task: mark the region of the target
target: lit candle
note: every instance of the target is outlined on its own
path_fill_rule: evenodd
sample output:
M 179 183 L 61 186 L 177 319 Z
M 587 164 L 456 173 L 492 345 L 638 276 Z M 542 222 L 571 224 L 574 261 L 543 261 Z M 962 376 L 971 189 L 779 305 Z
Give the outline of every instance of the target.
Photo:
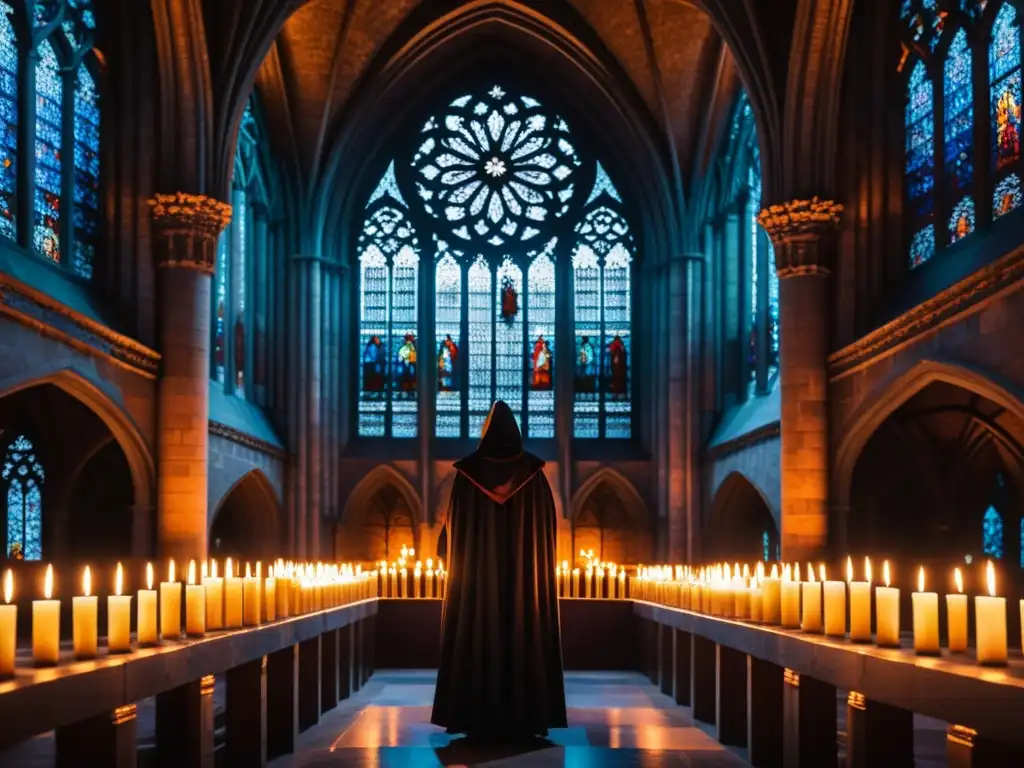
M 871 567 L 869 558 L 865 558 L 865 581 L 859 582 L 852 581 L 853 570 L 851 561 L 848 557 L 847 573 L 849 582 L 850 618 L 849 637 L 852 642 L 871 642 Z
M 781 584 L 778 577 L 778 570 L 777 565 L 773 563 L 769 578 L 764 583 L 762 591 L 762 600 L 763 604 L 762 615 L 764 623 L 775 625 L 780 624 L 781 614 Z
M 577 598 L 581 597 L 580 590 L 581 584 L 580 580 L 581 576 L 579 568 L 574 568 L 572 572 L 573 576 L 572 591 L 572 597 Z
M 224 584 L 224 628 L 238 628 L 242 626 L 243 612 L 243 583 L 241 578 L 234 575 L 232 559 L 228 558 L 226 562 L 226 574 Z
M 763 621 L 763 592 L 759 578 L 755 573 L 751 583 L 749 603 L 750 611 L 750 620 L 754 622 L 759 622 Z
M 799 563 L 795 567 L 795 581 L 793 577 L 788 563 L 784 568 L 781 586 L 781 626 L 785 628 L 798 628 L 800 624 L 800 590 Z
M 157 617 L 157 592 L 153 589 L 154 575 L 152 564 L 147 562 L 146 575 L 147 580 L 146 589 L 138 589 L 137 620 L 137 640 L 140 645 L 156 645 L 159 641 Z
M 900 616 L 899 605 L 900 593 L 899 589 L 890 587 L 890 574 L 889 563 L 886 559 L 883 564 L 883 579 L 885 586 L 877 586 L 875 592 L 876 630 L 876 645 L 880 647 L 899 647 Z
M 393 563 L 388 572 L 389 574 L 389 588 L 388 597 L 394 598 L 398 596 L 397 579 L 397 571 L 395 566 Z
M 218 576 L 216 559 L 210 562 L 210 575 L 203 578 L 202 582 L 205 588 L 206 604 L 206 629 L 211 630 L 218 630 L 224 627 L 224 580 Z
M 439 584 L 438 587 L 438 591 L 439 595 L 442 599 L 446 597 L 447 583 L 447 572 L 444 570 L 442 562 L 441 569 L 437 575 Z
M 4 605 L 0 606 L 0 679 L 14 676 L 15 665 L 17 630 L 17 605 L 10 605 L 13 597 L 13 572 L 8 568 L 4 577 Z
M 246 563 L 245 577 L 243 583 L 243 597 L 242 606 L 244 626 L 256 626 L 260 624 L 260 614 L 261 610 L 260 593 L 259 563 L 257 563 L 257 573 L 254 577 L 251 571 L 250 564 Z
M 586 569 L 586 573 L 585 588 L 586 586 L 585 597 L 590 599 L 593 595 L 592 587 L 593 583 L 593 570 L 592 566 L 588 565 Z
M 421 586 L 421 581 L 422 575 L 419 564 L 418 562 L 416 567 L 414 570 L 414 597 L 418 599 L 422 597 Z
M 268 570 L 268 575 L 264 582 L 264 609 L 265 621 L 270 622 L 275 621 L 277 617 L 277 607 L 276 570 L 271 566 Z
M 33 600 L 33 623 L 32 627 L 33 643 L 33 660 L 37 666 L 50 665 L 57 665 L 59 658 L 60 617 L 60 601 L 52 599 L 53 585 L 53 574 L 52 565 L 47 565 L 44 584 L 44 600 Z
M 83 573 L 83 595 L 73 597 L 73 650 L 75 659 L 90 659 L 95 658 L 97 650 L 97 628 L 98 600 L 97 596 L 91 594 L 91 572 L 89 566 L 86 566 Z
M 175 580 L 175 564 L 172 559 L 169 564 L 168 581 L 160 584 L 160 619 L 161 635 L 163 639 L 178 639 L 181 634 L 181 583 Z
M 196 574 L 195 561 L 190 559 L 188 571 L 187 584 L 185 588 L 186 606 L 186 634 L 193 637 L 204 636 L 206 628 L 206 601 L 205 586 L 196 583 Z
M 822 633 L 822 609 L 821 594 L 822 584 L 815 580 L 814 568 L 809 563 L 808 568 L 808 581 L 802 584 L 802 609 L 801 628 L 804 632 L 813 633 Z
M 107 632 L 107 644 L 109 653 L 122 653 L 131 651 L 130 633 L 131 595 L 122 595 L 123 589 L 123 569 L 121 563 L 117 564 L 115 583 L 115 595 L 108 595 Z
M 934 592 L 924 592 L 925 580 L 924 569 L 920 566 L 918 578 L 918 590 L 912 594 L 913 629 L 915 650 L 918 655 L 939 655 L 939 645 L 938 594 Z
M 428 563 L 428 568 L 426 572 L 426 597 L 432 599 L 434 598 L 434 572 Z
M 951 653 L 960 653 L 966 651 L 968 640 L 968 607 L 967 596 L 963 594 L 963 583 L 960 568 L 954 568 L 954 578 L 957 594 L 946 594 L 948 634 L 948 647 Z
M 619 585 L 618 596 L 621 600 L 626 598 L 626 574 L 624 568 L 619 573 Z
M 988 561 L 986 568 L 987 583 L 989 595 L 975 596 L 976 634 L 977 660 L 979 664 L 994 666 L 1007 664 L 1006 598 L 996 596 L 995 574 L 992 562 Z
M 399 571 L 399 598 L 406 598 L 407 582 L 407 569 L 403 566 Z
M 824 605 L 824 631 L 827 636 L 834 637 L 844 637 L 846 633 L 846 584 L 841 581 L 826 581 L 825 565 L 821 564 L 821 579 L 823 583 Z M 848 568 L 852 579 L 852 563 L 848 562 Z

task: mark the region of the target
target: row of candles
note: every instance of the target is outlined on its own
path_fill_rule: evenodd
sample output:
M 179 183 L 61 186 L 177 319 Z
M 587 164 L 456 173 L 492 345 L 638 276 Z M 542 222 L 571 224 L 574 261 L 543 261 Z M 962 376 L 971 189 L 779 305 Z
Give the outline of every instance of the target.
M 612 563 L 605 563 L 586 556 L 593 553 L 581 551 L 581 556 L 585 557 L 585 568 L 575 567 L 571 569 L 568 561 L 564 561 L 555 569 L 556 585 L 559 597 L 623 599 L 627 599 L 627 576 L 625 568 Z
M 432 558 L 428 558 L 425 564 L 418 560 L 412 563 L 411 559 L 415 554 L 415 550 L 403 547 L 401 557 L 389 564 L 386 560 L 381 560 L 376 571 L 378 582 L 378 589 L 380 597 L 399 598 L 444 598 L 447 588 L 448 574 L 444 567 L 443 561 L 438 560 L 436 567 Z
M 762 563 L 758 563 L 753 575 L 747 566 L 720 564 L 696 569 L 684 566 L 639 567 L 632 586 L 635 597 L 706 614 L 750 621 L 864 643 L 872 642 L 872 573 L 870 560 L 865 558 L 863 580 L 856 580 L 852 560 L 847 558 L 847 581 L 828 580 L 824 564 L 819 566 L 817 578 L 813 566 L 808 565 L 802 581 L 799 564 L 773 565 L 767 577 Z M 989 595 L 975 595 L 976 657 L 979 664 L 999 666 L 1007 664 L 1007 599 L 996 595 L 994 564 L 989 560 L 985 570 Z M 924 567 L 919 568 L 917 590 L 911 594 L 914 650 L 920 655 L 940 654 L 939 593 L 926 591 Z M 883 585 L 874 586 L 875 644 L 879 647 L 900 647 L 900 589 L 892 587 L 889 562 L 883 562 Z M 953 573 L 957 592 L 945 595 L 948 650 L 956 654 L 968 650 L 968 596 L 963 593 L 963 579 L 959 567 Z M 1024 636 L 1024 598 L 1020 602 L 1022 632 Z
M 182 637 L 182 596 L 184 592 L 184 633 L 189 637 L 202 637 L 209 631 L 250 627 L 378 596 L 376 572 L 365 573 L 360 566 L 276 561 L 264 576 L 259 561 L 253 570 L 247 562 L 244 577 L 235 575 L 231 559 L 226 560 L 226 576 L 218 576 L 217 561 L 203 562 L 198 569 L 194 560 L 188 564 L 186 585 L 177 580 L 174 560 L 168 563 L 168 579 L 155 590 L 153 564 L 146 566 L 146 588 L 137 590 L 136 637 L 137 646 L 153 646 Z M 59 659 L 61 601 L 53 598 L 53 567 L 47 566 L 44 583 L 44 598 L 32 602 L 32 660 L 38 666 L 55 666 Z M 82 576 L 82 595 L 72 597 L 72 639 L 75 659 L 95 659 L 98 647 L 98 596 L 92 593 L 92 573 L 87 565 Z M 107 648 L 110 653 L 131 653 L 131 595 L 123 595 L 124 571 L 119 562 L 115 577 L 115 594 L 107 596 Z M 0 677 L 12 677 L 15 667 L 18 606 L 11 604 L 14 592 L 13 572 L 7 570 L 3 579 L 4 605 L 0 605 Z

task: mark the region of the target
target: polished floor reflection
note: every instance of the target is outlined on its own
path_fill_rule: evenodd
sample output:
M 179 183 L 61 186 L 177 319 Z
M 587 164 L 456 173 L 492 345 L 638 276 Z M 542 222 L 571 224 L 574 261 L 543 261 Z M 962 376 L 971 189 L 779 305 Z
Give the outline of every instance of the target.
M 745 765 L 740 756 L 720 746 L 710 734 L 693 723 L 685 709 L 678 707 L 639 674 L 614 672 L 566 673 L 566 688 L 570 727 L 552 731 L 549 741 L 515 747 L 500 747 L 467 743 L 463 738 L 449 736 L 429 722 L 436 672 L 379 670 L 361 692 L 324 716 L 319 725 L 302 734 L 298 753 L 272 762 L 273 767 L 317 768 L 331 766 L 407 766 L 411 768 L 442 766 L 574 766 L 588 768 L 639 766 L 691 766 L 695 768 L 722 768 Z

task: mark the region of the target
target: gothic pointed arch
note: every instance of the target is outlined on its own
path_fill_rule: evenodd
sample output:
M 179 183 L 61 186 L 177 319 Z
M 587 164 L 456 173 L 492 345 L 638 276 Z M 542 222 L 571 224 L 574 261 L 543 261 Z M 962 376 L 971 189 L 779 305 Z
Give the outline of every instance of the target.
M 211 555 L 220 559 L 227 557 L 246 560 L 269 560 L 279 554 L 281 545 L 287 537 L 283 516 L 283 507 L 270 479 L 260 469 L 253 469 L 246 473 L 235 482 L 219 501 L 211 514 L 209 539 Z
M 652 554 L 653 530 L 647 507 L 633 484 L 617 471 L 609 467 L 603 467 L 586 480 L 573 496 L 571 524 L 573 541 L 572 552 L 593 550 L 595 558 L 618 564 L 634 564 L 648 560 Z
M 743 472 L 735 471 L 727 476 L 718 487 L 708 509 L 707 517 L 704 522 L 702 538 L 702 556 L 707 559 L 751 561 L 777 559 L 780 539 L 779 531 L 767 497 Z

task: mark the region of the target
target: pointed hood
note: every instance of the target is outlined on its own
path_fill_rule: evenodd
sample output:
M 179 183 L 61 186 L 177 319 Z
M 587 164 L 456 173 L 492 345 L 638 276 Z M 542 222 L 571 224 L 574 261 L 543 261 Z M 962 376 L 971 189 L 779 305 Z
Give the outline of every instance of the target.
M 506 403 L 500 400 L 495 402 L 485 422 L 481 440 L 477 451 L 456 463 L 454 467 L 496 503 L 503 504 L 543 468 L 544 462 L 534 455 L 523 450 L 521 433 L 513 413 Z

